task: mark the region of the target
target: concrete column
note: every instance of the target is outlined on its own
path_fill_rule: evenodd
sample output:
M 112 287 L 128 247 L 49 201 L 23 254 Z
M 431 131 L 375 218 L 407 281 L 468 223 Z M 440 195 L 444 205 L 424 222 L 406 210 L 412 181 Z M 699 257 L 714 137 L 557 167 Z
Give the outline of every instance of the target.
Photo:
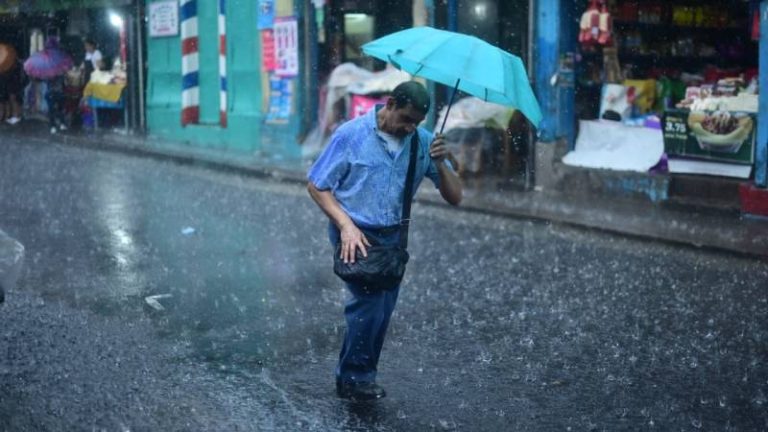
M 760 29 L 759 54 L 759 85 L 760 89 L 759 100 L 758 127 L 758 132 L 756 150 L 756 163 L 755 182 L 758 187 L 765 188 L 767 183 L 768 157 L 768 1 L 764 0 L 761 4 L 760 9 Z
M 561 31 L 561 9 L 560 0 L 541 0 L 532 4 L 535 9 L 535 21 L 534 40 L 532 56 L 534 67 L 534 89 L 542 109 L 543 119 L 539 129 L 539 141 L 551 142 L 556 140 L 558 135 L 559 112 L 560 104 L 558 88 L 551 85 L 551 79 L 557 73 L 560 48 L 559 42 Z

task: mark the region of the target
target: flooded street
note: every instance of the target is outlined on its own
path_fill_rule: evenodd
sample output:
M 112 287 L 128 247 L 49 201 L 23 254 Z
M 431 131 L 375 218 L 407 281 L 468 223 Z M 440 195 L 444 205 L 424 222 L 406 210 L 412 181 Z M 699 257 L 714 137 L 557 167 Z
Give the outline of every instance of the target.
M 20 281 L 0 308 L 4 324 L 0 337 L 0 424 L 4 430 L 233 430 L 395 431 L 456 430 L 476 431 L 759 430 L 768 429 L 768 344 L 768 264 L 757 260 L 552 225 L 416 204 L 409 246 L 412 257 L 379 365 L 379 380 L 389 397 L 368 405 L 336 398 L 333 372 L 344 330 L 345 289 L 332 272 L 326 220 L 301 185 L 268 181 L 154 159 L 4 138 L 0 158 L 0 228 L 26 246 L 26 262 Z

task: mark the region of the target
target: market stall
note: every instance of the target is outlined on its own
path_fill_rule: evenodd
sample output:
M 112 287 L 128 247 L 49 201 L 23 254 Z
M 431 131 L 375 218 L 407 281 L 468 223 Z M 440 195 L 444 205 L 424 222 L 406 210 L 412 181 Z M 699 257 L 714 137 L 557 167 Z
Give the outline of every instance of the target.
M 754 175 L 758 93 L 759 2 L 732 0 L 668 1 L 590 0 L 582 2 L 585 11 L 580 22 L 579 49 L 576 59 L 576 109 L 580 127 L 574 151 L 563 159 L 565 163 L 580 166 L 639 171 L 660 170 L 672 173 L 700 174 L 747 179 Z
M 99 129 L 100 125 L 99 111 L 109 110 L 112 113 L 122 116 L 123 127 L 127 129 L 128 120 L 127 118 L 128 114 L 126 108 L 125 91 L 127 84 L 126 73 L 118 62 L 111 71 L 94 70 L 89 80 L 82 89 L 81 109 L 83 113 L 83 125 L 87 128 Z

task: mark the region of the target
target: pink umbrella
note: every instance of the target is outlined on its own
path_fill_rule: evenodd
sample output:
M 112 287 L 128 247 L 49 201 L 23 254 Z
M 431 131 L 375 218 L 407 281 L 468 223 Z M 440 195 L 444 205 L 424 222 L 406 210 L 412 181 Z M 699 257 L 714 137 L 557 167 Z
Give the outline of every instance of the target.
M 30 56 L 24 63 L 24 69 L 29 76 L 34 78 L 46 80 L 62 75 L 66 72 L 73 66 L 73 62 L 69 55 L 59 49 L 58 42 L 54 39 L 50 39 L 46 42 L 45 49 Z

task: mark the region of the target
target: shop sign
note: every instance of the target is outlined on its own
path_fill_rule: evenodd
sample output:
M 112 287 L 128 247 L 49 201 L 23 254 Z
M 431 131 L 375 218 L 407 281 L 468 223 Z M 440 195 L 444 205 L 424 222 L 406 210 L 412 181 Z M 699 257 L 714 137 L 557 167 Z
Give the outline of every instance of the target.
M 752 113 L 727 111 L 713 112 L 678 110 L 667 110 L 664 115 L 662 124 L 664 137 L 665 150 L 668 155 L 750 165 L 754 163 L 754 146 L 756 138 L 756 115 Z
M 178 35 L 179 29 L 179 6 L 177 0 L 162 1 L 149 4 L 149 33 L 151 37 L 159 37 L 174 36 Z
M 275 70 L 275 74 L 282 77 L 292 77 L 298 75 L 299 71 L 298 40 L 298 27 L 296 17 L 282 17 L 275 19 L 274 28 L 275 50 L 275 56 L 277 64 Z

